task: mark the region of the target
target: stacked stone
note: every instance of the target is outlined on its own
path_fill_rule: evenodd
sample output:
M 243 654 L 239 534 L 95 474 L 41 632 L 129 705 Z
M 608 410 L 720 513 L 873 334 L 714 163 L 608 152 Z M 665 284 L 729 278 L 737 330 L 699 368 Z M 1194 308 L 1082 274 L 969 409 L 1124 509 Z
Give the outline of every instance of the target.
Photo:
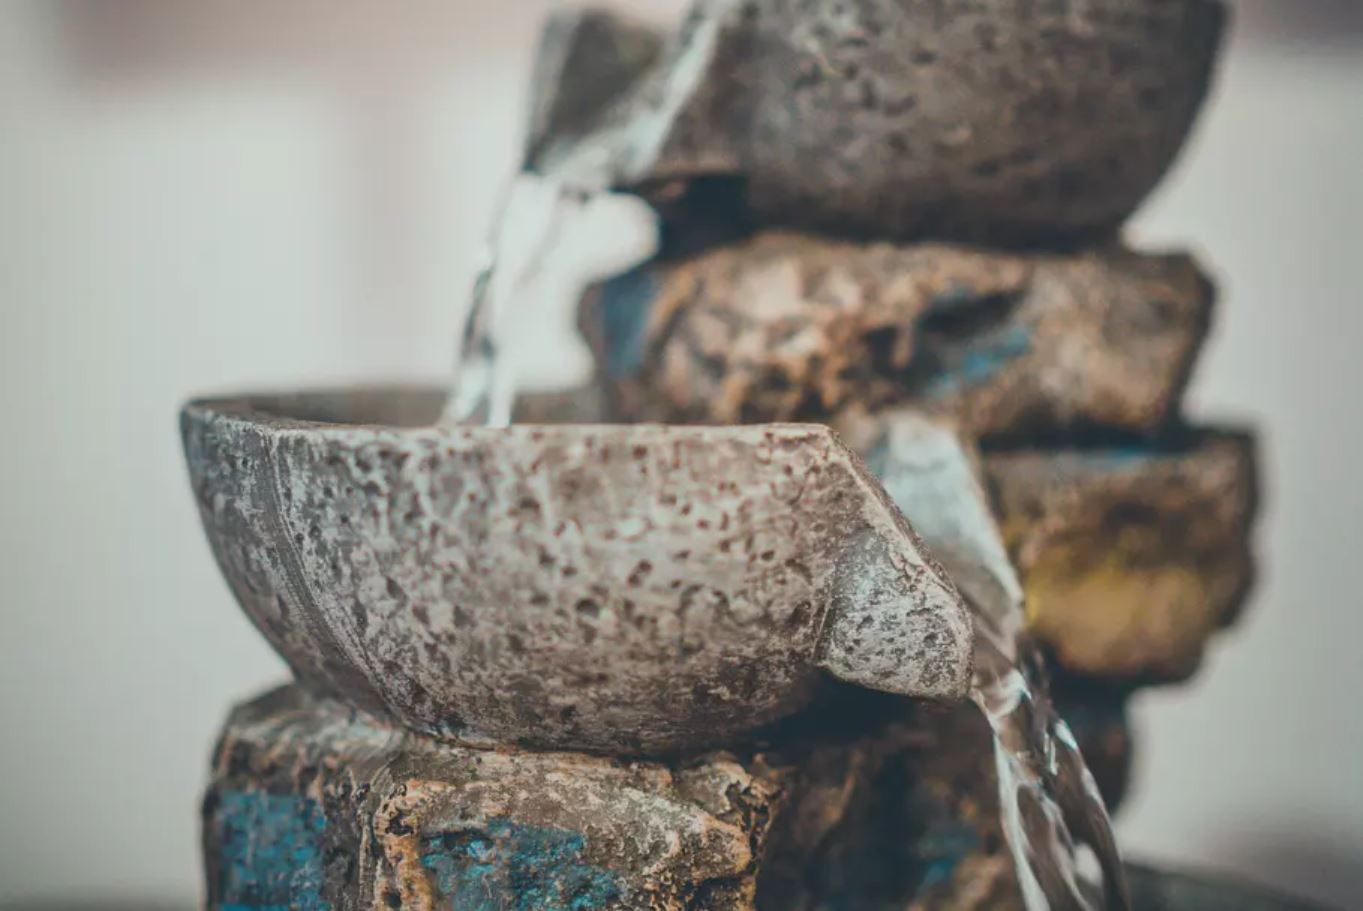
M 1137 254 L 1113 245 L 1076 252 L 1004 252 L 935 244 L 858 243 L 768 230 L 750 238 L 674 261 L 664 258 L 600 285 L 584 301 L 582 323 L 597 353 L 611 413 L 616 419 L 703 423 L 813 421 L 833 424 L 888 485 L 895 468 L 891 438 L 897 412 L 906 409 L 943 415 L 981 446 L 1000 525 L 1025 584 L 1031 630 L 1052 651 L 1061 670 L 1117 682 L 1177 681 L 1194 673 L 1207 638 L 1236 615 L 1251 578 L 1248 531 L 1254 512 L 1254 452 L 1252 436 L 1238 428 L 1190 426 L 1179 414 L 1181 397 L 1210 321 L 1214 287 L 1189 256 Z
M 522 418 L 706 424 L 808 422 L 832 424 L 892 495 L 912 470 L 899 429 L 922 413 L 950 423 L 979 452 L 996 519 L 1025 587 L 1029 626 L 1051 661 L 1057 698 L 1110 802 L 1125 793 L 1132 748 L 1125 707 L 1133 689 L 1192 675 L 1210 635 L 1233 619 L 1248 587 L 1255 486 L 1253 440 L 1242 430 L 1190 425 L 1179 404 L 1209 324 L 1215 289 L 1190 256 L 1129 250 L 1116 230 L 1171 162 L 1204 95 L 1223 15 L 1212 0 L 1072 0 L 1051 4 L 994 0 L 947 12 L 937 0 L 866 0 L 827 4 L 725 3 L 717 33 L 691 26 L 676 49 L 654 33 L 597 13 L 556 19 L 542 49 L 529 163 L 548 167 L 567 140 L 615 122 L 635 87 L 707 36 L 701 77 L 664 128 L 649 124 L 650 148 L 630 182 L 662 215 L 663 245 L 654 260 L 588 291 L 579 322 L 597 358 L 598 382 L 581 394 L 529 402 Z M 974 708 L 913 702 L 827 682 L 802 713 L 719 745 L 699 734 L 662 747 L 592 742 L 593 755 L 543 747 L 573 735 L 580 718 L 545 714 L 545 731 L 499 745 L 470 738 L 459 724 L 416 723 L 352 696 L 343 670 L 291 661 L 302 679 L 236 709 L 219 742 L 202 814 L 210 908 L 453 908 L 457 911 L 883 911 L 1021 908 L 998 819 L 989 732 Z M 299 609 L 283 599 L 252 614 L 287 657 Z M 398 592 L 364 595 L 396 611 L 407 607 Z M 326 530 L 308 530 L 297 546 L 320 548 Z M 411 705 L 443 704 L 437 693 L 412 692 Z M 201 494 L 206 517 L 221 510 L 210 494 Z M 400 660 L 386 672 L 406 680 Z
M 738 180 L 679 177 L 711 139 L 699 127 L 678 130 L 642 191 L 662 217 L 662 244 L 655 258 L 588 291 L 578 319 L 597 364 L 596 394 L 610 420 L 701 424 L 815 422 L 833 425 L 894 494 L 912 454 L 896 444 L 896 427 L 915 413 L 943 418 L 978 446 L 998 525 L 1024 585 L 1029 633 L 1045 647 L 1062 711 L 1084 734 L 1086 756 L 1114 807 L 1126 792 L 1133 740 L 1125 718 L 1129 695 L 1142 687 L 1178 683 L 1195 673 L 1210 637 L 1235 619 L 1253 581 L 1250 531 L 1257 511 L 1254 436 L 1242 428 L 1186 420 L 1181 401 L 1212 321 L 1217 289 L 1189 253 L 1133 250 L 1119 227 L 1166 171 L 1206 90 L 1225 13 L 1217 3 L 1065 2 L 1048 11 L 1002 0 L 932 15 L 928 4 L 860 2 L 845 20 L 832 12 L 801 34 L 818 49 L 801 56 L 762 2 L 745 5 L 757 24 L 715 53 L 737 77 L 782 66 L 800 86 L 737 144 Z M 928 747 L 901 778 L 866 775 L 857 783 L 876 809 L 827 838 L 804 878 L 826 884 L 809 908 L 991 908 L 1018 902 L 993 817 L 993 767 L 967 759 L 986 747 L 978 722 L 964 711 L 936 750 Z M 903 39 L 901 67 L 869 53 L 861 27 L 878 23 Z M 771 100 L 738 89 L 726 104 L 726 128 Z M 891 891 L 868 896 L 851 883 L 896 881 Z M 954 842 L 935 826 L 944 819 L 970 835 Z M 925 810 L 923 792 L 957 795 Z M 943 865 L 915 877 L 937 850 Z

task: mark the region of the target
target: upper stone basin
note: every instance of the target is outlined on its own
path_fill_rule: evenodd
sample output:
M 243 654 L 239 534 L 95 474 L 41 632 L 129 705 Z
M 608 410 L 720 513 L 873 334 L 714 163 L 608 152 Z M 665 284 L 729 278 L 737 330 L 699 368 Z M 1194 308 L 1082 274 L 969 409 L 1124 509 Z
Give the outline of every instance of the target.
M 954 700 L 967 692 L 971 666 L 971 620 L 953 584 L 860 461 L 826 427 L 811 425 L 721 427 L 522 425 L 504 428 L 433 426 L 444 397 L 432 388 L 386 387 L 222 398 L 191 403 L 181 415 L 185 449 L 201 516 L 218 562 L 245 611 L 306 685 L 423 732 L 474 745 L 501 743 L 633 753 L 665 752 L 728 740 L 793 713 L 808 703 L 825 671 L 849 682 L 915 697 Z
M 1164 174 L 1182 146 L 1207 93 L 1227 14 L 1220 0 L 981 0 L 967 4 L 928 0 L 855 0 L 843 4 L 772 0 L 696 0 L 681 30 L 666 35 L 596 10 L 561 12 L 552 20 L 538 53 L 527 162 L 536 170 L 573 176 L 607 158 L 618 186 L 640 188 L 650 195 L 702 177 L 731 180 L 757 224 L 791 226 L 861 237 L 947 239 L 1026 246 L 1081 242 L 1105 236 L 1133 212 Z

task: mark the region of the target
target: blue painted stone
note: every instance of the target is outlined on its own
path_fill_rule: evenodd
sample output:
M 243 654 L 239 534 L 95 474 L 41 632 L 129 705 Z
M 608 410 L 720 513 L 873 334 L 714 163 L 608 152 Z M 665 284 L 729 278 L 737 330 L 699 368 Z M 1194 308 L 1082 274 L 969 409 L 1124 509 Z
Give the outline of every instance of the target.
M 936 820 L 920 838 L 917 844 L 917 852 L 923 866 L 922 887 L 930 887 L 949 884 L 959 864 L 969 855 L 980 849 L 981 841 L 978 831 L 973 827 L 955 819 Z
M 217 907 L 223 911 L 330 911 L 332 905 L 323 898 L 324 866 L 320 842 L 326 823 L 320 807 L 310 798 L 253 791 L 223 791 L 210 824 L 215 827 L 220 853 Z
M 1100 471 L 1117 471 L 1140 467 L 1152 461 L 1168 455 L 1152 446 L 1129 445 L 1083 452 L 1079 454 L 1088 468 Z
M 941 354 L 939 366 L 925 384 L 923 394 L 930 397 L 948 396 L 988 381 L 1013 361 L 1027 354 L 1031 347 L 1032 327 L 1023 325 L 1016 325 L 983 335 L 966 346 Z
M 649 319 L 658 290 L 657 280 L 647 268 L 639 267 L 611 278 L 601 285 L 599 297 L 599 315 L 605 350 L 605 369 L 612 379 L 628 378 L 638 373 L 643 365 Z
M 569 830 L 522 825 L 500 818 L 475 831 L 447 833 L 423 839 L 422 862 L 451 911 L 594 911 L 605 907 L 621 895 L 621 886 L 615 873 L 584 860 L 585 836 Z

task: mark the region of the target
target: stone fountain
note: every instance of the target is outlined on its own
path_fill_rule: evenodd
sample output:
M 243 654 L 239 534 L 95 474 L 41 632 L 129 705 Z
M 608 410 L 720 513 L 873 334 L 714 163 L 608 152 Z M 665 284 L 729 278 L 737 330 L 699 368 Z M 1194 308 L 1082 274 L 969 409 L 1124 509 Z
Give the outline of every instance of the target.
M 930 0 L 860 0 L 826 4 L 703 2 L 675 36 L 594 11 L 555 16 L 542 42 L 526 162 L 531 169 L 565 169 L 607 147 L 616 186 L 646 198 L 661 214 L 662 244 L 654 260 L 587 290 L 579 321 L 599 368 L 590 387 L 521 399 L 513 428 L 440 425 L 441 389 L 393 387 L 219 397 L 187 405 L 181 420 L 194 492 L 216 557 L 240 604 L 297 678 L 231 712 L 216 751 L 202 817 L 209 908 L 453 908 L 459 911 L 801 911 L 1022 908 L 1012 864 L 1001 837 L 988 725 L 963 699 L 971 683 L 972 629 L 965 601 L 1018 587 L 1068 720 L 1111 807 L 1122 801 L 1134 742 L 1124 714 L 1131 692 L 1191 676 L 1210 637 L 1236 617 L 1251 582 L 1256 450 L 1249 432 L 1186 421 L 1179 403 L 1210 322 L 1215 288 L 1189 255 L 1130 250 L 1118 230 L 1177 154 L 1207 89 L 1224 16 L 1217 1 L 994 0 L 950 10 Z M 1237 889 L 1133 870 L 1137 908 L 1293 908 Z

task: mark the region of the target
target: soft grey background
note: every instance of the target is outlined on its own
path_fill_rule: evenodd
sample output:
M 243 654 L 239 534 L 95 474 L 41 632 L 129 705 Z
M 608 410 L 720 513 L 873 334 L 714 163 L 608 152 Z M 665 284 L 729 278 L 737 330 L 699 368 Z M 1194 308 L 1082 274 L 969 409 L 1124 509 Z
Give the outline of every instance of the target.
M 436 375 L 446 368 L 475 244 L 512 157 L 533 37 L 548 0 L 266 3 L 15 0 L 0 5 L 0 538 L 0 899 L 164 897 L 189 904 L 197 893 L 196 801 L 212 736 L 228 705 L 282 676 L 282 667 L 236 611 L 201 540 L 180 462 L 174 416 L 178 402 L 193 391 L 387 375 Z M 1140 699 L 1140 787 L 1120 826 L 1130 855 L 1236 872 L 1355 908 L 1363 891 L 1363 498 L 1358 481 L 1363 179 L 1363 5 L 1347 0 L 1245 1 L 1217 96 L 1188 154 L 1132 230 L 1142 242 L 1192 244 L 1222 276 L 1226 299 L 1191 400 L 1194 414 L 1256 421 L 1266 434 L 1270 493 L 1260 542 L 1265 576 L 1245 622 L 1219 642 L 1197 683 Z M 528 322 L 535 380 L 567 378 L 584 366 L 563 309 Z M 604 212 L 600 230 L 572 239 L 560 262 L 602 264 L 645 246 Z M 634 1 L 661 16 L 679 3 Z

